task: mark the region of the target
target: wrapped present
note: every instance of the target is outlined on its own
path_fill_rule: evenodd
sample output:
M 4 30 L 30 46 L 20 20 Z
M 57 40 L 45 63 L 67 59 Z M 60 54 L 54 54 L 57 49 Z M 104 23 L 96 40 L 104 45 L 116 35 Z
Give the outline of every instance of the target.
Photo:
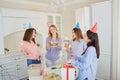
M 28 76 L 40 76 L 41 71 L 42 67 L 42 65 L 40 64 L 31 64 L 28 68 Z
M 62 80 L 75 80 L 75 67 L 72 65 L 64 65 L 62 69 L 61 67 L 61 74 Z
M 51 73 L 46 75 L 43 77 L 43 80 L 61 80 L 61 76 L 55 73 Z

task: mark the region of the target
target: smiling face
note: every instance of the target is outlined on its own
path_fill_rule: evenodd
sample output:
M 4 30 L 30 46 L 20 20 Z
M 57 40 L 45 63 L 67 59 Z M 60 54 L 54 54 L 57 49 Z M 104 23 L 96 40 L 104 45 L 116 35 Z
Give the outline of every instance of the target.
M 82 33 L 81 29 L 75 28 L 73 28 L 72 31 L 73 42 L 75 40 L 80 41 L 78 40 L 83 39 Z
M 36 37 L 36 32 L 37 31 L 33 30 L 32 37 L 32 39 Z
M 58 40 L 59 38 L 59 36 L 57 28 L 55 25 L 51 25 L 49 28 L 49 30 L 48 34 L 50 38 L 53 38 L 53 36 L 57 38 Z
M 72 35 L 73 39 L 76 38 L 76 35 L 73 29 L 72 31 Z
M 54 27 L 50 27 L 50 31 L 52 35 L 55 34 L 56 34 L 56 29 Z

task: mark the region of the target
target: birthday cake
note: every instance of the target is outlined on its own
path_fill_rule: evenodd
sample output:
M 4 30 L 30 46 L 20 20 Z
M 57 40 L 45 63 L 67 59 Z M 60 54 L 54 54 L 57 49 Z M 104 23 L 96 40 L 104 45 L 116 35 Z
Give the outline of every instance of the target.
M 58 46 L 58 43 L 56 42 L 52 42 L 51 41 L 50 46 Z
M 43 79 L 44 80 L 61 80 L 62 79 L 61 76 L 55 73 L 51 73 L 49 74 L 44 76 Z

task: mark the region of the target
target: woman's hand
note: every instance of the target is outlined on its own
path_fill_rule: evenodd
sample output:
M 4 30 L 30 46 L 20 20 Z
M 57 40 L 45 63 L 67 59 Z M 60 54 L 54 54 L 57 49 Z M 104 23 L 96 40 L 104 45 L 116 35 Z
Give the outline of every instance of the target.
M 69 49 L 69 44 L 65 43 L 64 47 L 67 49 L 68 47 Z
M 75 58 L 75 54 L 71 53 L 73 54 L 70 54 L 71 58 Z
M 69 59 L 67 59 L 66 63 L 69 64 L 71 64 L 71 60 Z
M 51 48 L 50 44 L 46 46 L 46 48 L 47 50 Z
M 37 61 L 41 60 L 41 56 L 39 56 L 37 60 L 39 60 Z
M 59 45 L 55 46 L 60 49 L 62 47 Z

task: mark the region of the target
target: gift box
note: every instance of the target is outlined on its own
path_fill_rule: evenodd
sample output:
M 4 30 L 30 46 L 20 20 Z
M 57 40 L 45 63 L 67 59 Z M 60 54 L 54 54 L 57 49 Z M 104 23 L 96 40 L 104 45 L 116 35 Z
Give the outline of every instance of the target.
M 28 76 L 40 76 L 41 71 L 42 67 L 42 65 L 40 64 L 31 64 L 28 68 Z
M 72 65 L 64 65 L 61 69 L 61 74 L 62 80 L 75 80 L 75 67 Z
M 43 77 L 43 80 L 61 80 L 61 76 L 55 73 L 51 73 L 46 75 Z

